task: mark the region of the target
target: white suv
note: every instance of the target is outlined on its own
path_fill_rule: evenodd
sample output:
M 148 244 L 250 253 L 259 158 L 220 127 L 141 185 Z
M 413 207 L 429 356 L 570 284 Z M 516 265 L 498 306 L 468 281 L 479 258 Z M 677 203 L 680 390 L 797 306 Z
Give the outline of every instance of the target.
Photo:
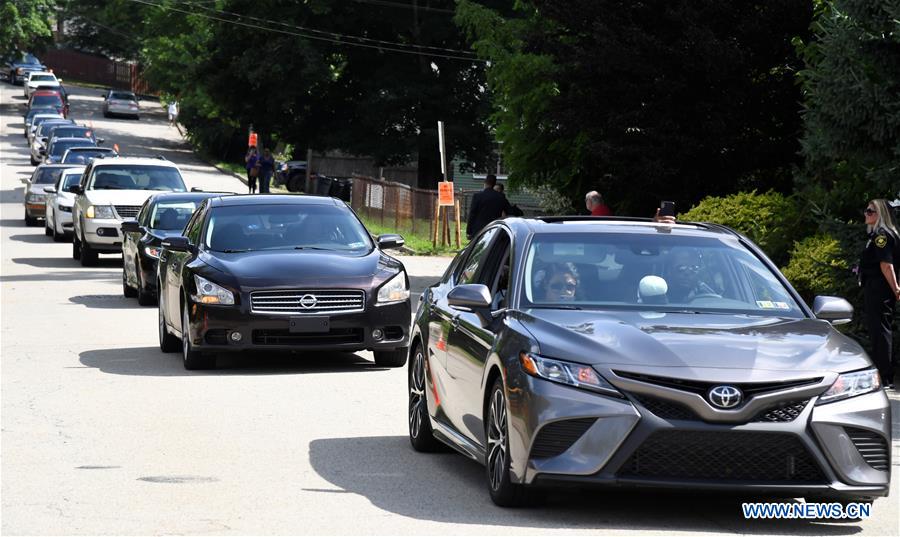
M 186 188 L 180 172 L 176 165 L 164 159 L 115 157 L 104 159 L 95 159 L 87 166 L 77 189 L 73 212 L 74 231 L 72 257 L 81 261 L 82 267 L 96 264 L 99 253 L 120 253 L 122 248 L 121 222 L 136 216 L 142 204 L 154 193 L 165 191 L 184 192 Z
M 28 99 L 31 93 L 35 91 L 40 86 L 60 87 L 60 81 L 52 72 L 36 71 L 27 73 L 23 86 L 24 86 L 23 90 L 25 98 Z

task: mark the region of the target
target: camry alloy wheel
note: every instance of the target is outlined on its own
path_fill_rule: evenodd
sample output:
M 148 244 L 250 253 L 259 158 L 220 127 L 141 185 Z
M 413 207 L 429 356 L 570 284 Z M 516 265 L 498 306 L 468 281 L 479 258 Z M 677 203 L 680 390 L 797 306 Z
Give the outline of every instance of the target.
M 420 436 L 423 422 L 426 419 L 427 405 L 425 394 L 425 382 L 424 357 L 420 345 L 416 350 L 413 360 L 413 366 L 410 373 L 409 416 L 409 433 L 412 438 L 417 438 Z
M 489 421 L 487 435 L 488 451 L 487 462 L 491 488 L 496 491 L 502 486 L 504 475 L 507 470 L 507 444 L 506 440 L 507 430 L 507 412 L 502 387 L 496 387 L 492 395 L 489 410 Z

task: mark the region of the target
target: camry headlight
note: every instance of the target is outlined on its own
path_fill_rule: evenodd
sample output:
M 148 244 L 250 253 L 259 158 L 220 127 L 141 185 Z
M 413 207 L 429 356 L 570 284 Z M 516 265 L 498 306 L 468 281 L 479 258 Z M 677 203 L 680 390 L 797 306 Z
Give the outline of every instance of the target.
M 159 258 L 159 254 L 160 250 L 158 247 L 150 246 L 146 246 L 144 249 L 144 253 L 148 256 L 154 258 Z
M 112 206 L 96 206 L 91 205 L 87 209 L 85 214 L 87 218 L 110 219 L 115 217 L 115 215 Z
M 408 299 L 410 295 L 406 282 L 406 276 L 404 271 L 401 271 L 378 289 L 377 303 L 382 304 L 400 302 Z
M 590 366 L 546 358 L 522 352 L 520 356 L 520 362 L 524 370 L 530 375 L 550 381 L 621 397 L 621 393 L 600 375 Z
M 194 276 L 197 293 L 190 296 L 196 302 L 207 304 L 234 305 L 234 297 L 232 292 L 198 275 Z
M 819 397 L 817 404 L 823 404 L 841 400 L 860 395 L 876 391 L 881 388 L 881 382 L 879 374 L 875 368 L 840 375 L 828 390 Z

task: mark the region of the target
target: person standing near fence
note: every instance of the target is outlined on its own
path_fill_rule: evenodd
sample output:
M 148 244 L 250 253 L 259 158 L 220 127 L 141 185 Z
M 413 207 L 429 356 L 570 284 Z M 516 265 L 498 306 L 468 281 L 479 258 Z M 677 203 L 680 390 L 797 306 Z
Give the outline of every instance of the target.
M 251 194 L 255 193 L 257 186 L 257 178 L 259 170 L 258 165 L 259 158 L 256 146 L 250 146 L 245 157 L 245 165 L 247 173 L 249 193 Z
M 510 214 L 510 205 L 505 195 L 494 189 L 497 183 L 496 176 L 492 174 L 488 174 L 485 179 L 484 190 L 475 194 L 472 199 L 468 217 L 466 235 L 471 240 L 481 229 L 494 220 Z
M 268 148 L 263 150 L 263 154 L 259 159 L 258 165 L 259 167 L 259 193 L 270 193 L 270 183 L 275 167 L 275 161 L 273 156 Z

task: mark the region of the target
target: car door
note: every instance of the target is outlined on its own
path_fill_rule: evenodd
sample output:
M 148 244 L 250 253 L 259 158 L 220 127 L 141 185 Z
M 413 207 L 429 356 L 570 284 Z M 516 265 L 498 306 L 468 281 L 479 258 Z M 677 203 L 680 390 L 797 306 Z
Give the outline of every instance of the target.
M 461 341 L 458 335 L 460 323 L 477 323 L 477 319 L 470 318 L 461 311 L 448 305 L 445 298 L 443 303 L 444 307 L 442 315 L 450 321 L 446 325 L 446 374 L 447 380 L 445 384 L 446 394 L 444 406 L 453 427 L 465 435 L 471 428 L 471 418 L 466 411 L 466 380 L 465 371 L 455 361 L 463 358 L 467 353 L 458 348 L 454 348 L 454 344 L 459 345 Z M 486 230 L 474 240 L 467 257 L 460 265 L 457 275 L 450 290 L 454 287 L 461 284 L 478 283 L 477 278 L 488 260 L 492 244 L 500 229 L 493 227 Z
M 166 293 L 165 302 L 166 312 L 170 325 L 180 327 L 181 312 L 180 307 L 180 298 L 183 266 L 194 256 L 193 252 L 178 252 L 164 249 L 165 259 L 165 283 Z M 196 248 L 199 244 L 201 231 L 207 214 L 205 202 L 201 207 L 197 209 L 185 228 L 184 235 Z

